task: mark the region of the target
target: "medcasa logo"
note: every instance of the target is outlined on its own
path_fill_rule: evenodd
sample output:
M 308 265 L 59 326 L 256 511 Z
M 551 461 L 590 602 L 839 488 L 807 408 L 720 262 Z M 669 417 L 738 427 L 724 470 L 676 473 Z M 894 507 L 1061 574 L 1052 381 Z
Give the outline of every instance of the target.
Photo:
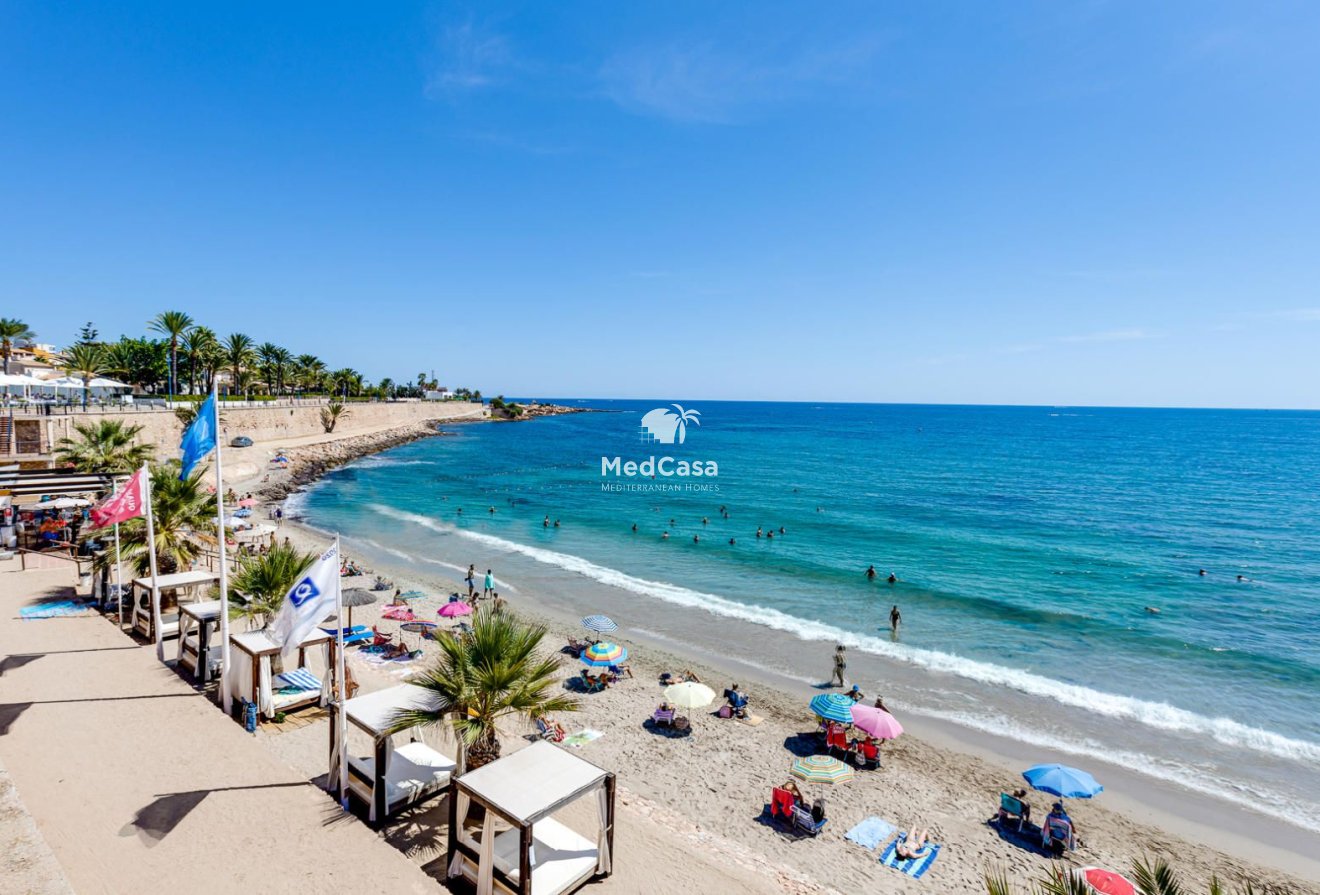
M 718 464 L 715 460 L 691 459 L 652 455 L 644 458 L 626 459 L 621 456 L 601 456 L 601 478 L 616 480 L 601 483 L 604 490 L 668 489 L 700 487 L 704 490 L 718 490 L 718 484 L 704 482 L 699 485 L 689 480 L 696 479 L 712 479 L 718 476 Z M 701 427 L 701 413 L 695 409 L 688 409 L 676 403 L 671 405 L 650 410 L 641 417 L 639 435 L 643 444 L 685 445 L 689 427 Z M 667 481 L 632 485 L 617 480 L 636 478 Z

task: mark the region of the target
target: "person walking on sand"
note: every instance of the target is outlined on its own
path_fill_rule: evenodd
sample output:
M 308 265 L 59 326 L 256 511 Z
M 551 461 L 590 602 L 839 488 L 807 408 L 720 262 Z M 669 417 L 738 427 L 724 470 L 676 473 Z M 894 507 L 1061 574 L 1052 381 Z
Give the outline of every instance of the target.
M 845 646 L 839 643 L 836 648 L 833 665 L 833 676 L 831 680 L 831 684 L 839 687 L 843 687 L 845 683 L 844 678 L 844 673 L 847 667 L 846 658 Z
M 482 596 L 485 598 L 494 593 L 494 586 L 495 582 L 493 576 L 492 570 L 488 569 L 485 576 L 483 592 Z
M 470 598 L 475 595 L 475 565 L 471 563 L 466 575 L 465 580 L 468 590 L 468 597 Z
M 891 626 L 891 630 L 892 634 L 897 635 L 901 622 L 901 613 L 898 606 L 894 604 L 889 615 Z

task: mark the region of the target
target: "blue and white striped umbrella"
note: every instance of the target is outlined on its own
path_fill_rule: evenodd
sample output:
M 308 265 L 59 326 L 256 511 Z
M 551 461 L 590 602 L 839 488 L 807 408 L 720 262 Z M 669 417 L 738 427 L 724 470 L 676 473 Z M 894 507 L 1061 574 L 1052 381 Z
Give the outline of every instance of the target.
M 584 628 L 590 631 L 603 634 L 615 631 L 618 627 L 616 623 L 606 616 L 597 614 L 589 616 L 582 619 L 581 623 Z
M 852 710 L 855 703 L 851 697 L 844 694 L 834 693 L 816 695 L 809 701 L 809 706 L 813 712 L 822 718 L 847 724 L 853 723 Z

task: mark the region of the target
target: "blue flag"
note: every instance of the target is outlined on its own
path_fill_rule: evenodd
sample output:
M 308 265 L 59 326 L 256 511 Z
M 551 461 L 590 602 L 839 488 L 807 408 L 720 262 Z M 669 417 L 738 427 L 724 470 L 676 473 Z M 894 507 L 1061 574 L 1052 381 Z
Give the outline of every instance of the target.
M 196 418 L 185 431 L 181 441 L 182 463 L 181 480 L 186 480 L 195 466 L 205 458 L 216 446 L 217 432 L 217 423 L 215 401 L 215 395 L 211 394 L 199 407 Z

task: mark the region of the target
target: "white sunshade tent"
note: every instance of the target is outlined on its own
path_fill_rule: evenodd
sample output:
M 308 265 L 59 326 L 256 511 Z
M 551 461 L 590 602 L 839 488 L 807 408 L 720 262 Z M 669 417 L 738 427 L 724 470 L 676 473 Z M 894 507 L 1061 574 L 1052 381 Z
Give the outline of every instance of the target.
M 178 664 L 190 671 L 198 682 L 205 684 L 209 678 L 211 667 L 220 664 L 222 650 L 218 635 L 221 602 L 219 599 L 193 603 L 180 606 L 178 623 L 179 639 Z
M 597 876 L 609 876 L 612 871 L 615 775 L 548 742 L 540 741 L 451 781 L 450 814 L 448 841 L 448 877 L 463 876 L 476 884 L 477 895 L 493 895 L 497 892 L 521 895 L 566 895 Z M 600 825 L 594 843 L 551 817 L 554 811 L 594 792 Z M 469 807 L 474 801 L 486 809 L 479 840 L 464 827 Z M 504 821 L 510 828 L 496 834 L 496 821 Z
M 6 374 L 0 373 L 0 388 L 9 393 L 29 393 L 34 390 L 52 391 L 50 384 L 45 381 L 26 374 Z
M 292 668 L 287 663 L 279 675 L 273 673 L 273 661 L 282 651 L 282 647 L 274 642 L 264 629 L 230 634 L 230 645 L 243 655 L 232 655 L 230 677 L 232 694 L 257 705 L 259 714 L 269 719 L 277 713 L 316 703 L 325 706 L 330 700 L 330 635 L 318 629 L 313 631 L 298 644 L 296 662 Z M 307 663 L 308 649 L 321 646 L 320 678 Z
M 352 698 L 345 701 L 345 715 L 349 725 L 367 734 L 373 742 L 373 754 L 365 757 L 356 754 L 346 736 L 341 737 L 338 727 L 338 713 L 332 713 L 330 718 L 331 760 L 328 788 L 337 789 L 339 780 L 339 756 L 341 747 L 348 750 L 348 795 L 358 796 L 368 807 L 368 821 L 377 825 L 396 812 L 444 791 L 452 778 L 463 770 L 460 764 L 421 741 L 419 728 L 393 735 L 388 732 L 397 713 L 404 710 L 433 710 L 437 703 L 434 693 L 412 684 L 402 684 Z M 393 739 L 406 735 L 411 741 L 396 747 Z M 462 761 L 462 748 L 455 750 Z M 339 792 L 341 801 L 346 794 Z
M 128 393 L 132 390 L 131 386 L 118 381 L 102 377 L 93 377 L 89 384 L 92 395 L 97 396 Z M 67 376 L 56 380 L 46 381 L 45 385 L 61 390 L 72 390 L 81 391 L 88 387 L 82 378 Z

